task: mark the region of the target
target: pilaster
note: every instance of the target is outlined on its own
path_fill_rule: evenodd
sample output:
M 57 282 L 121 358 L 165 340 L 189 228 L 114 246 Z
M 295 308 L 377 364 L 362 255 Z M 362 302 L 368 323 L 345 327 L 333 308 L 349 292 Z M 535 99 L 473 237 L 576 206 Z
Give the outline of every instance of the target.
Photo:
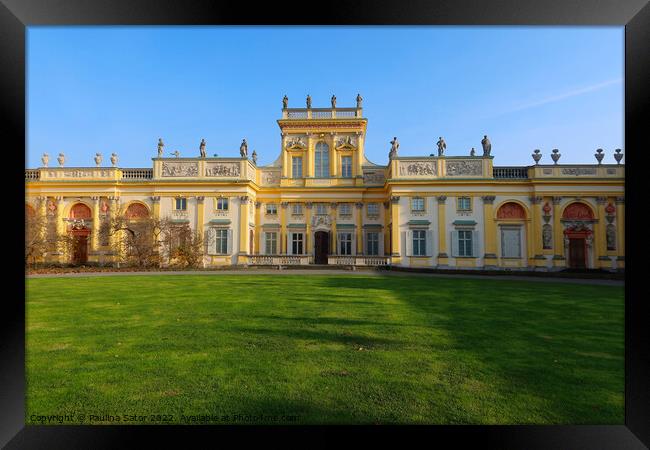
M 363 242 L 362 215 L 364 206 L 363 202 L 358 202 L 355 204 L 356 210 L 356 254 L 361 256 L 364 252 L 363 246 Z
M 483 200 L 484 228 L 484 243 L 485 247 L 484 262 L 484 267 L 488 268 L 497 266 L 496 243 L 496 226 L 493 213 L 493 204 L 496 196 L 484 196 L 480 198 Z
M 561 196 L 552 196 L 553 208 L 553 266 L 557 268 L 562 268 L 566 267 L 566 259 L 564 255 L 564 241 L 563 228 L 561 221 L 560 205 L 562 198 Z
M 255 221 L 254 244 L 254 251 L 256 255 L 260 255 L 260 250 L 261 228 L 261 217 L 260 219 L 261 211 L 261 207 L 262 203 L 260 201 L 256 201 L 254 205 L 255 207 Z
M 594 235 L 595 241 L 593 245 L 594 253 L 594 268 L 600 268 L 611 269 L 611 260 L 607 257 L 606 242 L 606 214 L 605 207 L 607 203 L 607 198 L 603 196 L 596 197 L 597 209 L 597 220 L 594 224 Z
M 239 223 L 240 227 L 239 234 L 239 241 L 238 264 L 248 264 L 249 242 L 250 242 L 249 235 L 249 212 L 250 200 L 248 196 L 240 196 L 240 214 Z
M 615 203 L 616 203 L 617 248 L 617 269 L 625 269 L 625 197 L 616 197 Z
M 313 243 L 314 239 L 312 237 L 311 221 L 312 207 L 313 206 L 312 202 L 306 202 L 305 205 L 306 234 L 305 239 L 305 244 L 306 254 L 313 255 Z
M 337 229 L 337 203 L 333 202 L 330 205 L 330 214 L 332 221 L 331 225 L 332 233 L 331 245 L 331 249 L 330 253 L 334 255 L 338 255 L 337 240 L 338 242 Z
M 447 196 L 442 195 L 437 197 L 438 209 L 438 243 L 439 253 L 437 258 L 438 260 L 437 265 L 444 267 L 448 266 L 448 257 L 446 243 L 446 239 L 447 233 L 446 226 L 445 209 Z
M 99 247 L 99 235 L 100 221 L 99 217 L 100 197 L 98 196 L 92 196 L 91 199 L 93 203 L 92 214 L 92 222 L 91 247 L 93 252 L 98 251 Z
M 400 246 L 400 237 L 399 214 L 399 204 L 400 196 L 391 196 L 390 200 L 391 204 L 391 262 L 393 265 L 397 265 L 401 263 Z
M 281 229 L 280 238 L 280 253 L 286 256 L 287 252 L 287 212 L 288 202 L 281 202 L 280 207 L 281 207 L 280 212 Z
M 545 261 L 542 255 L 542 240 L 541 207 L 543 198 L 540 196 L 530 196 L 531 210 L 531 215 L 530 219 L 527 223 L 526 237 L 528 252 L 528 267 L 541 267 Z

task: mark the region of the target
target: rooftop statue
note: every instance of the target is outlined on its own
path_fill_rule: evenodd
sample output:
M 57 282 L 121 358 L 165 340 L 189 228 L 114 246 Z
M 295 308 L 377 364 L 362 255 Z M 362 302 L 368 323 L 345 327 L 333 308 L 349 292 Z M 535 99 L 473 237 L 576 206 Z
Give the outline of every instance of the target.
M 335 109 L 336 107 L 336 97 L 334 94 L 331 99 L 332 108 Z
M 442 156 L 444 155 L 444 151 L 446 148 L 446 144 L 443 138 L 441 137 L 439 137 L 439 141 L 437 142 L 438 150 L 438 156 Z
M 57 159 L 60 167 L 63 167 L 65 160 L 65 155 L 63 153 L 59 153 L 59 154 Z
M 112 166 L 115 167 L 117 163 L 118 159 L 117 155 L 116 153 L 112 153 L 110 158 Z
M 362 106 L 362 102 L 363 98 L 362 98 L 359 93 L 356 98 L 357 106 L 357 108 L 361 108 Z
M 391 149 L 389 153 L 389 159 L 391 159 L 397 156 L 397 151 L 399 147 L 399 143 L 396 137 L 395 136 L 391 142 L 390 140 L 391 145 Z
M 288 105 L 288 97 L 285 95 L 284 94 L 283 101 L 283 109 L 287 109 Z
M 311 97 L 308 93 L 306 100 L 306 103 L 307 109 L 311 109 L 312 104 Z
M 253 150 L 252 156 L 252 160 L 255 165 L 257 164 L 257 154 L 255 150 Z
M 243 140 L 240 146 L 240 154 L 242 158 L 247 158 L 248 156 L 248 146 L 245 138 Z
M 483 156 L 490 156 L 491 148 L 491 143 L 488 138 L 485 134 L 484 137 L 481 142 L 483 149 Z
M 96 153 L 96 157 L 95 155 L 94 160 L 95 162 L 97 167 L 99 167 L 100 166 L 102 161 L 102 157 L 101 153 Z
M 177 158 L 181 157 L 180 156 L 180 152 L 177 150 L 171 153 L 171 154 L 175 156 Z
M 474 147 L 472 147 L 470 152 L 470 156 L 475 156 L 475 151 Z
M 42 157 L 42 163 L 44 167 L 48 167 L 49 157 L 50 156 L 46 153 L 44 153 Z
M 206 148 L 206 143 L 204 139 L 202 139 L 200 145 L 200 154 L 201 158 L 205 158 L 206 157 L 206 153 L 205 146 Z
M 159 138 L 158 145 L 158 156 L 160 159 L 163 155 L 163 148 L 165 144 L 163 143 L 162 138 Z

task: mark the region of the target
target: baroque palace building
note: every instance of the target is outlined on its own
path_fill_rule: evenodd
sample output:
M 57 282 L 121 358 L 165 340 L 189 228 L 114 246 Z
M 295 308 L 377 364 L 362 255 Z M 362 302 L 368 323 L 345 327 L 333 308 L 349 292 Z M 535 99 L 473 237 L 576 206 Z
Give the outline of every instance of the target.
M 53 252 L 44 257 L 49 262 L 106 263 L 114 260 L 107 240 L 100 237 L 99 225 L 118 212 L 130 217 L 166 217 L 205 232 L 206 240 L 204 266 L 323 264 L 449 268 L 556 270 L 574 268 L 624 270 L 624 170 L 619 149 L 615 156 L 617 164 L 602 164 L 603 150 L 596 151 L 597 164 L 558 164 L 560 153 L 553 149 L 553 164 L 539 164 L 540 151 L 533 153 L 534 165 L 523 167 L 494 167 L 489 139 L 483 138 L 481 155 L 445 156 L 446 143 L 440 137 L 437 156 L 401 156 L 394 137 L 387 166 L 370 162 L 364 154 L 367 119 L 363 117 L 360 96 L 355 107 L 339 109 L 333 96 L 331 108 L 312 108 L 308 97 L 307 108 L 289 108 L 286 96 L 281 119 L 277 120 L 281 131 L 280 156 L 271 165 L 257 166 L 255 152 L 249 160 L 246 140 L 240 148 L 240 157 L 206 157 L 204 140 L 198 157 L 164 157 L 162 139 L 152 168 L 117 168 L 117 155 L 111 155 L 112 167 L 101 166 L 101 154 L 95 156 L 96 167 L 64 167 L 64 154 L 59 154 L 59 167 L 48 167 L 48 156 L 43 155 L 43 167 L 26 170 L 26 212 L 39 212 L 48 218 L 49 227 L 77 237 L 73 254 Z

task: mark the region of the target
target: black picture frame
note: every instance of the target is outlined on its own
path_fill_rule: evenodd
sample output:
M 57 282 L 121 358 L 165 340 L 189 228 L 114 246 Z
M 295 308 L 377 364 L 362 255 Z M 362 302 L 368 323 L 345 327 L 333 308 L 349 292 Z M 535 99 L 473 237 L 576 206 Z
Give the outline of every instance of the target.
M 625 322 L 625 425 L 611 426 L 480 426 L 382 427 L 233 427 L 173 426 L 169 427 L 81 426 L 25 426 L 25 332 L 24 284 L 17 283 L 15 292 L 4 298 L 2 336 L 0 340 L 0 401 L 3 411 L 0 427 L 0 444 L 12 448 L 115 448 L 132 446 L 136 438 L 169 443 L 173 435 L 185 440 L 199 437 L 214 445 L 221 445 L 224 434 L 238 439 L 238 445 L 257 437 L 285 440 L 278 432 L 287 430 L 313 441 L 326 442 L 332 431 L 357 431 L 363 439 L 405 445 L 403 432 L 417 435 L 427 444 L 468 445 L 485 447 L 534 449 L 538 448 L 633 449 L 650 446 L 650 343 L 645 306 L 647 291 L 641 281 L 648 232 L 634 214 L 643 208 L 645 197 L 644 168 L 642 139 L 647 123 L 650 71 L 650 7 L 647 0 L 554 0 L 550 1 L 518 0 L 486 1 L 460 0 L 407 2 L 371 0 L 345 3 L 327 2 L 317 11 L 304 4 L 266 2 L 257 5 L 241 2 L 218 3 L 209 1 L 131 0 L 0 0 L 0 103 L 3 119 L 0 130 L 4 146 L 3 159 L 9 157 L 10 179 L 6 181 L 5 214 L 25 209 L 18 186 L 24 186 L 25 155 L 18 150 L 26 144 L 26 53 L 26 27 L 38 25 L 263 25 L 313 25 L 326 24 L 371 25 L 625 25 L 625 87 L 626 235 L 635 237 L 626 248 Z M 24 276 L 20 239 L 14 239 L 15 263 L 5 268 L 5 286 L 13 286 L 13 270 L 17 281 Z M 23 233 L 16 217 L 6 217 L 4 223 L 11 226 L 8 233 Z

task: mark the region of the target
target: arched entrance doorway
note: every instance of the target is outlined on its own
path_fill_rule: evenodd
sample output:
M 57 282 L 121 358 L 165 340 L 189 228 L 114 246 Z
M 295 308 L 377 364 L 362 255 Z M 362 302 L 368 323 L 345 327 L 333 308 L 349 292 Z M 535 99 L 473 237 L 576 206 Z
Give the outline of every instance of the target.
M 325 231 L 316 231 L 314 237 L 314 264 L 327 264 L 328 260 L 329 248 L 329 232 Z
M 76 265 L 86 264 L 88 258 L 89 237 L 91 232 L 89 222 L 92 218 L 92 213 L 89 207 L 81 203 L 77 203 L 70 209 L 69 219 L 70 225 L 68 231 L 72 241 L 71 262 Z
M 571 204 L 565 208 L 562 217 L 563 222 L 565 222 L 566 227 L 563 233 L 565 237 L 565 245 L 567 248 L 568 268 L 583 269 L 588 267 L 588 252 L 592 241 L 593 231 L 587 226 L 594 221 L 594 215 L 592 210 L 588 205 L 576 202 Z

